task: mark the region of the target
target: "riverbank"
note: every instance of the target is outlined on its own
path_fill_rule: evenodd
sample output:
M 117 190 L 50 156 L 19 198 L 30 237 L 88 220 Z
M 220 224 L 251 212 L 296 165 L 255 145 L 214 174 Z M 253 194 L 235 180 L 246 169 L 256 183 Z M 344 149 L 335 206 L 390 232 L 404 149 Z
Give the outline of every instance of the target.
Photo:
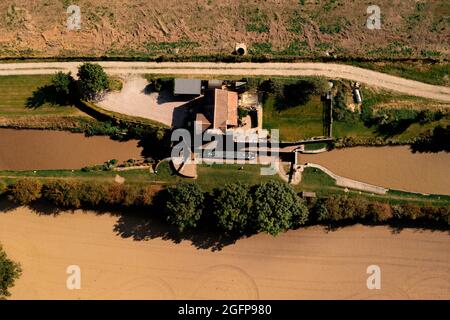
M 448 299 L 450 278 L 447 271 L 450 263 L 450 240 L 447 232 L 406 229 L 398 233 L 386 227 L 364 227 L 359 225 L 328 232 L 321 227 L 312 227 L 285 233 L 276 238 L 262 234 L 239 240 L 234 244 L 224 247 L 221 251 L 199 250 L 200 243 L 209 241 L 207 236 L 192 236 L 191 240 L 184 240 L 179 243 L 164 239 L 165 229 L 157 224 L 149 226 L 145 232 L 141 227 L 143 222 L 138 217 L 122 218 L 82 211 L 64 212 L 56 216 L 42 214 L 38 215 L 28 208 L 20 207 L 10 211 L 0 210 L 0 240 L 9 256 L 23 265 L 24 273 L 12 290 L 12 299 L 226 299 L 430 299 Z M 382 290 L 371 290 L 366 289 L 366 268 L 373 264 L 380 265 L 382 272 Z M 65 285 L 67 277 L 66 267 L 74 264 L 80 266 L 82 274 L 82 290 L 67 290 Z

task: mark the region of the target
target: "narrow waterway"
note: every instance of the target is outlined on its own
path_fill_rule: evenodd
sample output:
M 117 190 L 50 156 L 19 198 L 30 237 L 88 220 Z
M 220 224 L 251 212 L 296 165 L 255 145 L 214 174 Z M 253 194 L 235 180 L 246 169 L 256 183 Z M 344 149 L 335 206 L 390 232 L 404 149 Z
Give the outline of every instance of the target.
M 311 155 L 303 154 L 299 155 L 299 163 L 314 163 L 322 165 L 337 174 L 345 177 L 393 189 L 397 189 L 417 192 L 450 195 L 450 153 L 441 152 L 439 153 L 411 153 L 409 146 L 396 146 L 394 147 L 360 147 L 341 149 L 319 154 Z
M 138 141 L 134 140 L 125 142 L 114 141 L 105 136 L 86 137 L 82 134 L 76 134 L 67 132 L 57 131 L 0 129 L 0 170 L 35 170 L 58 169 L 77 169 L 86 166 L 99 164 L 112 159 L 116 159 L 120 161 L 124 161 L 131 158 L 137 159 L 141 158 L 141 153 L 142 149 L 138 147 Z

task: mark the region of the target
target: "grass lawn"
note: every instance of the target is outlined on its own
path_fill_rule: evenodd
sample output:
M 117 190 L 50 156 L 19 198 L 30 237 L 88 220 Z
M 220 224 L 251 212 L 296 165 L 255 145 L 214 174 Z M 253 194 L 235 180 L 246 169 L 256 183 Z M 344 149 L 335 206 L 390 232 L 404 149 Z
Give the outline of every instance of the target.
M 205 164 L 197 166 L 198 176 L 197 183 L 201 185 L 206 190 L 211 190 L 215 187 L 222 186 L 227 183 L 231 183 L 240 182 L 248 184 L 255 184 L 266 181 L 273 180 L 282 181 L 278 175 L 262 176 L 260 173 L 261 165 L 247 165 L 233 164 L 225 165 L 217 164 L 207 165 Z
M 357 66 L 393 75 L 426 83 L 437 85 L 450 86 L 450 79 L 448 76 L 450 73 L 450 63 L 425 63 L 403 62 L 378 62 L 380 63 L 372 62 L 353 62 L 350 64 Z
M 53 105 L 49 102 L 45 102 L 40 106 L 36 108 L 27 107 L 27 99 L 33 96 L 33 94 L 38 88 L 49 84 L 52 76 L 50 75 L 32 75 L 30 76 L 0 76 L 0 116 L 12 117 L 15 116 L 29 116 L 62 115 L 66 116 L 71 115 L 79 115 L 83 114 L 79 110 L 72 106 L 65 106 Z M 42 96 L 37 98 L 44 99 L 47 97 Z
M 274 106 L 275 98 L 272 96 L 265 101 L 263 108 L 263 126 L 267 129 L 280 129 L 280 139 L 283 141 L 294 141 L 324 135 L 323 114 L 323 104 L 319 96 L 312 96 L 310 100 L 304 105 L 298 106 L 280 111 L 276 110 Z

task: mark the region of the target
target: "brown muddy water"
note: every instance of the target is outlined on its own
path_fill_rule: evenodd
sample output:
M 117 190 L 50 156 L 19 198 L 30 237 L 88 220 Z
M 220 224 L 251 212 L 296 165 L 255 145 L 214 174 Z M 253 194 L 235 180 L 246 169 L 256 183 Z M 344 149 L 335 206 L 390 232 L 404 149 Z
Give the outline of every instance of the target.
M 138 141 L 118 142 L 103 136 L 89 137 L 80 134 L 58 131 L 0 129 L 0 170 L 36 170 L 59 169 L 77 169 L 90 165 L 101 164 L 106 161 L 113 159 L 124 161 L 131 158 L 140 159 L 142 149 L 138 147 Z
M 335 150 L 326 153 L 311 155 L 299 154 L 299 163 L 304 163 L 309 162 L 321 165 L 341 176 L 389 188 L 424 193 L 450 195 L 450 153 L 441 152 L 439 153 L 411 153 L 409 146 L 397 146 L 393 147 L 359 147 Z

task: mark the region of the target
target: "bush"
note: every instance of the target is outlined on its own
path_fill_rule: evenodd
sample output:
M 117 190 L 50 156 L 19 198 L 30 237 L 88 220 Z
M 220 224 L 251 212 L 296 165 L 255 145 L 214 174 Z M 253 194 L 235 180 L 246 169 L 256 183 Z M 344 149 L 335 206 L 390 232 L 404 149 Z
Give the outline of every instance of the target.
M 127 186 L 124 190 L 123 205 L 128 206 L 142 207 L 149 206 L 153 204 L 153 198 L 159 189 L 154 186 L 147 186 L 143 187 L 139 186 Z
M 13 201 L 22 205 L 28 204 L 34 201 L 39 199 L 41 196 L 42 187 L 42 183 L 38 180 L 30 179 L 21 179 L 13 183 L 15 184 L 11 187 L 10 194 L 10 199 Z
M 369 215 L 370 214 L 371 215 L 374 222 L 384 222 L 389 220 L 392 219 L 393 215 L 393 210 L 391 206 L 387 203 L 383 203 L 376 202 L 372 203 L 368 206 Z
M 85 206 L 94 207 L 104 203 L 107 197 L 107 189 L 104 184 L 97 183 L 93 182 L 84 182 L 79 187 L 79 194 L 78 194 L 80 202 Z
M 11 296 L 8 289 L 14 286 L 15 280 L 21 275 L 22 271 L 20 265 L 9 259 L 7 257 L 1 246 L 0 247 L 0 300 L 5 297 Z
M 56 180 L 48 182 L 44 185 L 43 192 L 44 198 L 48 200 L 57 206 L 69 207 L 78 208 L 81 206 L 80 193 L 81 188 L 79 183 L 68 181 Z
M 123 205 L 125 201 L 126 193 L 125 187 L 123 185 L 117 184 L 112 184 L 106 187 L 106 194 L 104 199 L 104 203 L 108 205 L 113 206 Z
M 196 227 L 198 222 L 202 215 L 204 199 L 204 194 L 197 184 L 180 184 L 178 185 L 169 187 L 165 194 L 166 203 L 165 206 L 165 211 L 167 215 L 167 221 L 176 226 L 181 232 L 187 228 L 192 228 Z
M 252 198 L 249 192 L 249 187 L 236 182 L 235 184 L 228 184 L 221 188 L 214 189 L 212 195 L 212 214 L 217 218 L 217 224 L 222 230 L 239 234 L 244 234 L 247 230 L 249 216 L 251 212 L 252 202 Z
M 296 227 L 305 223 L 308 217 L 308 210 L 302 199 L 298 197 L 290 186 L 284 183 L 272 181 L 266 183 L 257 185 L 254 190 L 253 195 L 253 202 L 252 213 L 254 226 L 257 231 L 263 231 L 275 236 L 281 232 L 293 227 Z
M 78 84 L 79 90 L 82 98 L 89 101 L 92 100 L 99 100 L 104 92 L 109 88 L 109 80 L 107 75 L 99 64 L 88 63 L 84 63 L 79 67 L 78 74 L 79 79 Z
M 5 193 L 6 193 L 6 192 L 8 188 L 8 186 L 4 181 L 0 180 L 0 196 Z
M 51 81 L 52 84 L 55 89 L 56 93 L 64 96 L 67 97 L 70 95 L 72 87 L 74 80 L 70 72 L 66 74 L 62 72 L 57 72 L 53 77 Z

